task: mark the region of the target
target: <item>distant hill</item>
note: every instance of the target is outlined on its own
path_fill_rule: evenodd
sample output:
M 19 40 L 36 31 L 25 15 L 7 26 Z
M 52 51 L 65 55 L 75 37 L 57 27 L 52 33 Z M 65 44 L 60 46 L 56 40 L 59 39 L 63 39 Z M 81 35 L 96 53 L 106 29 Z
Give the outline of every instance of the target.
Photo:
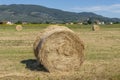
M 107 22 L 120 22 L 120 19 L 116 18 L 112 18 L 104 17 L 100 15 L 95 14 L 90 12 L 83 12 L 81 13 L 69 12 L 56 9 L 49 8 L 37 5 L 31 5 L 17 4 L 13 4 L 11 5 L 0 5 L 0 21 L 10 21 L 15 22 L 19 21 L 26 22 L 41 23 L 47 23 L 45 22 L 52 23 L 57 23 L 72 22 L 82 22 L 88 19 L 93 20 L 91 21 L 97 20 Z

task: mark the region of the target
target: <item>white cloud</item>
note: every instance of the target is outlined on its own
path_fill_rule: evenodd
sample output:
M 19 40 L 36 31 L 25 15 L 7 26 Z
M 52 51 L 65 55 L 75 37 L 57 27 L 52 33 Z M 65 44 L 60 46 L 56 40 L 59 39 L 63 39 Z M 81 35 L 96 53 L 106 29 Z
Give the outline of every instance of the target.
M 112 6 L 116 7 L 120 7 L 120 4 L 113 4 Z
M 106 6 L 106 5 L 101 6 L 97 6 L 83 7 L 75 7 L 71 9 L 75 11 L 77 12 L 81 12 L 79 11 L 83 12 L 81 11 L 94 12 L 98 12 L 103 11 L 116 13 L 120 13 L 120 4 L 112 4 L 114 5 L 110 5 Z

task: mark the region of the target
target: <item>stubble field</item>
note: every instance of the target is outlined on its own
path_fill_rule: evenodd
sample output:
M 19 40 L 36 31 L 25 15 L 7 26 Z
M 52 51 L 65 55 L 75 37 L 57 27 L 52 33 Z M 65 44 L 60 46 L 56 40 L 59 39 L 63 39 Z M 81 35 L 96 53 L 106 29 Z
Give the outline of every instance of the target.
M 41 31 L 48 25 L 44 24 L 38 24 L 36 25 L 23 25 L 23 30 L 21 31 L 17 31 L 16 32 L 14 24 L 13 26 L 0 25 L 0 80 L 120 80 L 120 25 L 102 25 L 100 30 L 98 31 L 92 31 L 90 25 L 66 25 L 70 28 L 77 33 L 84 42 L 85 46 L 85 52 L 84 50 L 85 56 L 85 60 L 83 64 L 79 70 L 74 72 L 72 72 L 66 73 L 68 72 L 62 73 L 52 73 L 46 72 L 42 65 L 36 66 L 36 60 L 33 53 L 33 43 L 36 38 L 36 37 L 40 31 Z

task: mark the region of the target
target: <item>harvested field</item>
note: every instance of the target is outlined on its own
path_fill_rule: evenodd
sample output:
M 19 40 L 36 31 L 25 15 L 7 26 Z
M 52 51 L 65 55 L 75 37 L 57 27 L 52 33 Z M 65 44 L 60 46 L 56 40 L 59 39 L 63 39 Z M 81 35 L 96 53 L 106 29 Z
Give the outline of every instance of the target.
M 34 41 L 36 38 L 37 37 L 33 35 L 37 35 L 40 31 L 44 29 L 46 27 L 37 27 L 37 25 L 35 25 L 35 27 L 25 25 L 24 29 L 20 32 L 20 33 L 15 30 L 15 27 L 10 26 L 10 27 L 5 26 L 5 27 L 0 25 L 0 80 L 120 80 L 120 43 L 120 29 L 119 25 L 103 25 L 103 27 L 101 27 L 101 30 L 96 32 L 95 31 L 91 31 L 91 26 L 87 28 L 83 25 L 79 27 L 75 27 L 78 25 L 68 25 L 72 30 L 76 32 L 85 43 L 85 60 L 83 64 L 80 69 L 74 72 L 56 73 L 52 73 L 46 72 L 46 71 L 42 65 L 37 65 L 36 58 L 34 57 L 33 46 Z M 38 25 L 39 26 L 41 26 L 42 25 Z

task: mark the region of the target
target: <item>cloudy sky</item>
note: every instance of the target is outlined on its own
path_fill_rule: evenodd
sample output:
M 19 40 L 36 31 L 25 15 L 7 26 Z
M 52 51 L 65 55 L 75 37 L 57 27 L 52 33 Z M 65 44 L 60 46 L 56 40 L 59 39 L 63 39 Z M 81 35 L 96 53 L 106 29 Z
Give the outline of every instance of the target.
M 106 17 L 109 17 L 114 18 L 112 17 L 120 18 L 120 0 L 0 0 L 0 5 L 7 4 L 7 5 L 10 4 L 30 4 L 41 5 L 46 7 L 60 9 L 66 11 L 75 12 L 79 13 L 80 12 L 92 12 L 96 13 L 100 15 L 102 15 Z

